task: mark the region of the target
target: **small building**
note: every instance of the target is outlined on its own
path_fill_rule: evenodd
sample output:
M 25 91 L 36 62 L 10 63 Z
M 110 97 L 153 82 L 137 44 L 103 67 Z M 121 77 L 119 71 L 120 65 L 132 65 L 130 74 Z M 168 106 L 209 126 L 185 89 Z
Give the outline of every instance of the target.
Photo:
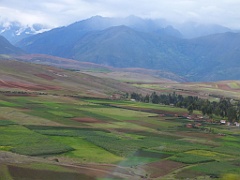
M 226 123 L 226 120 L 220 120 L 220 124 L 223 125 L 227 124 Z
M 233 123 L 237 126 L 235 127 L 240 127 L 240 123 L 237 122 Z
M 186 124 L 186 127 L 189 128 L 193 128 L 193 125 L 189 123 L 190 124 Z
M 200 123 L 196 123 L 195 126 L 197 128 L 201 127 L 203 125 Z
M 121 99 L 121 95 L 119 94 L 113 94 L 111 97 L 112 101 L 113 100 Z

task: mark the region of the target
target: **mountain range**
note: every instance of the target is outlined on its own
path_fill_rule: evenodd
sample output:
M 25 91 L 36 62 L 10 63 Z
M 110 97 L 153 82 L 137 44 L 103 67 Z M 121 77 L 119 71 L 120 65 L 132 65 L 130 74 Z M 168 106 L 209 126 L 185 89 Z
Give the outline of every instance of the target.
M 125 18 L 105 18 L 97 16 L 81 21 L 77 22 L 65 27 L 60 27 L 22 39 L 22 40 L 15 44 L 20 48 L 29 53 L 45 54 L 72 59 L 83 62 L 89 62 L 107 66 L 111 66 L 121 68 L 128 68 L 135 67 L 172 72 L 190 81 L 207 81 L 226 80 L 230 79 L 234 80 L 240 79 L 240 66 L 238 62 L 240 55 L 239 49 L 240 47 L 240 34 L 232 32 L 230 29 L 217 25 L 204 25 L 188 24 L 192 29 L 200 29 L 195 34 L 195 36 L 206 35 L 194 38 L 183 38 L 187 36 L 181 28 L 190 29 L 185 25 L 177 29 L 170 25 L 164 20 L 147 20 L 132 16 Z M 188 37 L 194 37 L 189 30 Z
M 235 32 L 229 28 L 216 24 L 203 24 L 195 22 L 186 22 L 178 24 L 170 22 L 164 19 L 143 19 L 133 15 L 125 18 L 112 18 L 97 16 L 92 17 L 88 19 L 77 22 L 69 25 L 69 29 L 73 30 L 79 27 L 86 31 L 93 30 L 102 30 L 113 26 L 117 26 L 124 25 L 129 27 L 135 30 L 143 32 L 156 32 L 182 38 L 186 38 L 189 39 L 208 35 L 212 34 L 228 32 Z M 0 22 L 0 34 L 10 41 L 13 45 L 24 38 L 29 37 L 33 35 L 47 31 L 51 29 L 50 27 L 42 24 L 24 25 L 18 22 Z

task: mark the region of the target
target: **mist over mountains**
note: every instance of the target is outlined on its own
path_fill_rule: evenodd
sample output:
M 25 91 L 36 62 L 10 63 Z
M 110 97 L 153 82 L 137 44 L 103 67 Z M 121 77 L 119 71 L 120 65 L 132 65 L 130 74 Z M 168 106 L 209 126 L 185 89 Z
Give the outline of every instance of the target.
M 230 32 L 234 31 L 229 28 L 216 24 L 202 24 L 195 22 L 187 22 L 178 24 L 170 22 L 164 19 L 143 19 L 139 17 L 133 15 L 125 18 L 112 18 L 97 16 L 91 17 L 91 18 L 74 23 L 65 27 L 70 29 L 76 27 L 82 28 L 82 30 L 80 31 L 101 30 L 114 26 L 119 26 L 124 25 L 129 27 L 135 30 L 143 32 L 152 32 L 167 33 L 165 34 L 183 38 L 188 38 L 188 39 L 219 33 Z M 12 43 L 14 44 L 24 38 L 29 37 L 36 34 L 44 32 L 49 30 L 50 28 L 45 25 L 39 24 L 27 25 L 23 25 L 19 22 L 0 22 L 0 34 L 6 38 Z
M 218 25 L 204 25 L 193 23 L 171 26 L 166 20 L 160 19 L 157 20 L 143 19 L 134 16 L 130 16 L 126 18 L 105 18 L 100 16 L 96 16 L 89 19 L 77 22 L 65 27 L 60 27 L 41 33 L 27 37 L 16 43 L 17 46 L 29 53 L 45 54 L 89 62 L 116 67 L 124 68 L 133 67 L 167 71 L 177 74 L 184 77 L 190 81 L 211 81 L 233 79 L 240 79 L 240 67 L 239 63 L 240 53 L 240 33 L 234 33 L 231 29 Z
M 0 23 L 0 35 L 4 36 L 7 40 L 13 44 L 14 44 L 19 41 L 23 39 L 39 33 L 41 33 L 45 31 L 49 30 L 49 28 L 43 25 L 39 24 L 34 24 L 30 26 L 28 25 L 22 25 L 21 23 L 17 22 L 4 22 Z

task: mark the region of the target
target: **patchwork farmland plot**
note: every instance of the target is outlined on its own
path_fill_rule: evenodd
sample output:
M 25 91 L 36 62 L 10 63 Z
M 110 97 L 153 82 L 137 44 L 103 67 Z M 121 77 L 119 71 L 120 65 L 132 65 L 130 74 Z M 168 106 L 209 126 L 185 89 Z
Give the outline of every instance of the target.
M 49 95 L 39 96 L 21 97 L 2 96 L 0 103 L 0 176 L 12 179 L 17 177 L 37 179 L 34 175 L 38 174 L 47 179 L 51 177 L 95 179 L 157 179 L 206 178 L 225 178 L 229 177 L 240 178 L 239 170 L 240 158 L 239 150 L 240 146 L 240 130 L 233 127 L 227 127 L 216 124 L 204 123 L 198 128 L 187 128 L 186 124 L 194 122 L 182 116 L 188 112 L 184 109 L 167 106 L 127 101 L 114 100 L 64 97 L 60 98 Z M 25 159 L 25 163 L 6 163 L 3 154 L 8 157 L 18 156 Z M 201 112 L 193 112 L 197 116 Z M 209 131 L 210 127 L 215 131 Z

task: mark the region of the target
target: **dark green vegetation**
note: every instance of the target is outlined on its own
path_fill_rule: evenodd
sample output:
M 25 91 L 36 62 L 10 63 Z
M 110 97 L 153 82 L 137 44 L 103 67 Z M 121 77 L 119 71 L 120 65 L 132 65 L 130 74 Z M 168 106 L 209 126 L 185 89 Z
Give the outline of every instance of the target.
M 229 122 L 233 123 L 234 122 L 239 122 L 240 118 L 240 101 L 238 101 L 228 98 L 220 98 L 219 102 L 215 101 L 210 102 L 209 100 L 199 98 L 196 96 L 187 96 L 185 97 L 181 95 L 177 95 L 175 92 L 171 94 L 163 94 L 159 95 L 154 92 L 150 95 L 148 95 L 144 96 L 140 94 L 135 93 L 131 93 L 131 99 L 147 103 L 159 104 L 170 105 L 178 107 L 185 108 L 188 110 L 189 114 L 192 114 L 194 110 L 196 110 L 201 111 L 203 115 L 207 115 L 212 118 L 213 118 L 214 115 L 216 117 L 227 118 Z
M 75 23 L 68 26 L 54 29 L 50 31 L 35 35 L 20 41 L 17 46 L 30 53 L 40 53 L 68 58 L 72 58 L 79 61 L 91 62 L 103 65 L 107 65 L 115 67 L 134 67 L 168 71 L 181 76 L 190 81 L 205 81 L 228 80 L 239 80 L 240 75 L 239 72 L 240 67 L 238 62 L 240 54 L 238 50 L 239 46 L 240 34 L 230 32 L 210 35 L 193 39 L 180 39 L 177 32 L 173 33 L 173 28 L 165 29 L 158 26 L 152 27 L 148 24 L 141 24 L 132 25 L 115 20 L 116 24 L 110 18 L 94 17 L 93 18 Z
M 130 177 L 140 179 L 145 177 L 150 178 L 188 178 L 199 176 L 207 178 L 214 177 L 220 178 L 233 177 L 239 178 L 239 151 L 240 145 L 239 137 L 240 133 L 239 128 L 204 123 L 198 128 L 186 128 L 185 124 L 194 122 L 183 117 L 177 117 L 176 114 L 180 115 L 187 113 L 186 109 L 147 103 L 102 99 L 89 99 L 64 97 L 58 98 L 48 95 L 40 95 L 32 97 L 16 96 L 18 97 L 1 95 L 1 101 L 9 103 L 1 103 L 0 110 L 0 153 L 6 151 L 29 156 L 38 156 L 39 160 L 28 159 L 27 164 L 9 163 L 2 163 L 0 172 L 1 176 L 13 178 L 22 177 L 34 179 L 36 173 L 47 179 L 54 177 L 78 178 L 82 177 L 91 179 L 111 177 L 114 179 Z M 45 157 L 41 163 L 46 165 L 36 165 L 36 161 L 40 161 L 41 157 Z M 158 169 L 167 168 L 160 172 L 154 169 Z M 5 161 L 0 155 L 0 163 Z M 209 132 L 209 127 L 215 130 Z M 223 136 L 218 134 L 228 134 Z M 109 166 L 105 167 L 106 162 Z

